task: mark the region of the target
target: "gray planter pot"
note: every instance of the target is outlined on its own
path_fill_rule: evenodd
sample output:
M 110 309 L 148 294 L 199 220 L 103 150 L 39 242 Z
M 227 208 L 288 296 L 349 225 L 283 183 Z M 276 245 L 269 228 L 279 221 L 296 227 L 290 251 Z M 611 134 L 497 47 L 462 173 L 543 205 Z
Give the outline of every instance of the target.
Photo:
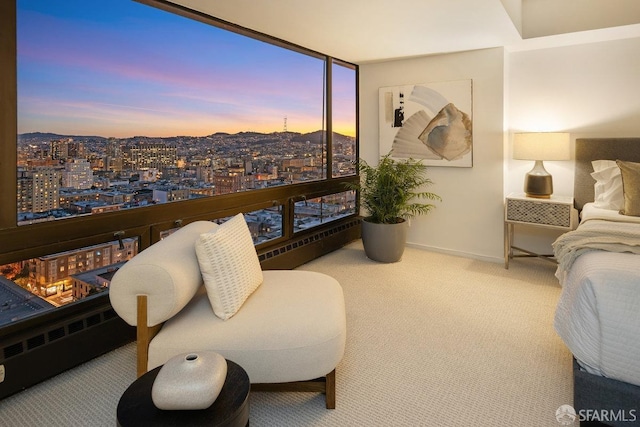
M 401 258 L 406 244 L 407 228 L 407 222 L 405 221 L 395 224 L 380 224 L 369 222 L 366 218 L 362 220 L 361 233 L 366 256 L 375 261 L 387 263 L 398 262 Z

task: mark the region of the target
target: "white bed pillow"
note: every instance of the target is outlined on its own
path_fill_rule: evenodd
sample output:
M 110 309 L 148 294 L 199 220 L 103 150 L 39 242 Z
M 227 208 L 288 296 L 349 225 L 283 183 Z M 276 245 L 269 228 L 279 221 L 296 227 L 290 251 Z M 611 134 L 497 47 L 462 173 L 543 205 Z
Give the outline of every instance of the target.
M 617 164 L 615 160 L 595 160 L 591 162 L 594 172 L 598 172 L 604 169 L 605 169 L 616 166 L 617 168 Z
M 594 185 L 594 206 L 602 209 L 609 209 L 618 211 L 624 207 L 624 197 L 621 171 L 615 161 L 605 160 L 592 161 L 594 172 L 590 175 L 597 181 Z
M 226 320 L 236 314 L 249 296 L 259 287 L 263 280 L 262 272 L 258 257 L 247 225 L 243 215 L 239 214 L 209 232 L 200 235 L 196 242 L 196 252 L 208 297 L 214 312 L 219 318 Z

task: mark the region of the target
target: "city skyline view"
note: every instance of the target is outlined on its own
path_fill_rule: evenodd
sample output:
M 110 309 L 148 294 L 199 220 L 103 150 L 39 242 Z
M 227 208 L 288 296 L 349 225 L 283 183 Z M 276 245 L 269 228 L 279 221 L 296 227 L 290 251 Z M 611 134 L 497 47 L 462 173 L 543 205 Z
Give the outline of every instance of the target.
M 331 118 L 325 100 L 325 60 L 224 30 L 129 0 L 110 0 L 50 2 L 41 0 L 17 0 L 18 132 L 16 136 L 16 224 L 20 226 L 151 207 L 159 204 L 184 202 L 236 193 L 356 175 L 356 69 L 337 63 L 331 63 Z M 0 265 L 0 327 L 57 307 L 88 299 L 108 290 L 111 275 L 138 251 L 138 236 L 51 253 Z M 285 237 L 285 226 L 295 234 L 357 213 L 356 192 L 347 190 L 296 201 L 291 207 L 292 227 L 284 221 L 287 203 L 243 212 L 255 245 Z M 328 119 L 332 123 L 331 145 L 326 131 Z M 211 221 L 225 221 L 212 210 Z
M 128 0 L 93 1 L 89 3 L 76 0 L 65 1 L 64 5 L 40 0 L 18 0 L 18 133 L 48 132 L 66 135 L 92 135 L 121 138 L 143 135 L 151 137 L 202 136 L 217 133 L 257 132 L 268 133 L 286 129 L 303 134 L 324 129 L 324 61 Z M 352 69 L 334 65 L 333 100 L 333 131 L 351 136 L 355 136 L 355 81 Z
M 323 133 L 276 132 L 272 133 L 242 132 L 235 134 L 220 133 L 202 137 L 182 137 L 150 138 L 142 136 L 130 138 L 83 137 L 45 133 L 27 133 L 18 136 L 18 226 L 162 204 L 321 179 L 325 176 L 325 149 Z M 109 278 L 122 262 L 137 254 L 137 237 L 130 237 L 120 242 L 116 241 L 18 261 L 0 266 L 0 326 L 27 318 L 60 306 L 80 301 L 108 290 Z M 352 190 L 296 202 L 293 211 L 295 233 L 354 214 L 356 210 L 356 195 Z M 283 237 L 282 206 L 243 212 L 255 245 Z M 355 174 L 352 161 L 355 151 L 355 139 L 334 133 L 334 174 Z M 220 223 L 227 218 L 215 218 L 210 219 Z

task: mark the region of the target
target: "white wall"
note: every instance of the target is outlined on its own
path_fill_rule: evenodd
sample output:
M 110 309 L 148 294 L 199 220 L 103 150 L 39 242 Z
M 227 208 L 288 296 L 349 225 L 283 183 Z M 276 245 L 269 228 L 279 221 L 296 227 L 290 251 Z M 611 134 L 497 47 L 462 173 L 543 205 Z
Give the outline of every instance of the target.
M 472 257 L 486 258 L 501 261 L 503 252 L 503 196 L 511 192 L 521 192 L 525 173 L 533 167 L 531 162 L 511 159 L 511 139 L 514 132 L 539 131 L 565 131 L 571 133 L 572 142 L 579 137 L 622 137 L 640 136 L 640 37 L 596 43 L 505 53 L 501 48 L 360 65 L 360 140 L 361 158 L 374 163 L 380 154 L 378 146 L 378 87 L 468 79 L 473 79 L 474 166 L 470 169 L 439 167 L 431 167 L 428 174 L 436 184 L 430 189 L 443 197 L 443 201 L 430 215 L 412 220 L 409 237 L 410 244 Z M 541 252 L 550 252 L 550 245 L 559 233 L 517 226 L 515 244 Z M 555 195 L 573 195 L 573 161 L 545 162 L 545 166 L 553 176 Z
M 507 78 L 508 128 L 505 184 L 507 192 L 521 192 L 525 173 L 533 166 L 532 162 L 511 159 L 511 141 L 513 132 L 532 131 L 563 131 L 571 133 L 573 143 L 577 137 L 619 137 L 640 136 L 640 37 L 598 43 L 507 53 L 507 67 L 509 71 Z M 573 196 L 573 161 L 545 162 L 545 167 L 553 176 L 554 194 Z M 538 251 L 549 250 L 549 245 L 559 233 L 553 232 L 540 233 L 527 227 L 521 227 L 516 234 L 516 243 Z
M 435 184 L 427 189 L 443 197 L 430 215 L 415 218 L 411 221 L 408 239 L 409 244 L 471 257 L 501 260 L 503 255 L 503 246 L 504 106 L 504 49 L 491 49 L 360 65 L 360 127 L 359 132 L 361 157 L 374 165 L 381 154 L 379 148 L 378 111 L 378 95 L 380 87 L 471 79 L 473 83 L 473 168 L 430 167 L 427 174 Z

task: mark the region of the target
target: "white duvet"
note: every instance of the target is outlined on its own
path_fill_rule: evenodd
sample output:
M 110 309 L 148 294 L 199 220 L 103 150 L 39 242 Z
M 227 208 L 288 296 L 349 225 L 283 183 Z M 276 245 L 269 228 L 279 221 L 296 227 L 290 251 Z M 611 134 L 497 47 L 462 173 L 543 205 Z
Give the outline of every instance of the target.
M 566 274 L 559 272 L 563 289 L 556 310 L 554 322 L 555 329 L 583 368 L 591 373 L 626 382 L 640 386 L 640 258 L 638 254 L 591 249 L 584 251 L 575 259 Z M 611 211 L 605 212 L 587 207 L 583 211 L 582 225 L 588 221 L 611 221 L 623 216 Z M 640 218 L 626 217 L 622 218 L 632 230 L 640 228 Z

